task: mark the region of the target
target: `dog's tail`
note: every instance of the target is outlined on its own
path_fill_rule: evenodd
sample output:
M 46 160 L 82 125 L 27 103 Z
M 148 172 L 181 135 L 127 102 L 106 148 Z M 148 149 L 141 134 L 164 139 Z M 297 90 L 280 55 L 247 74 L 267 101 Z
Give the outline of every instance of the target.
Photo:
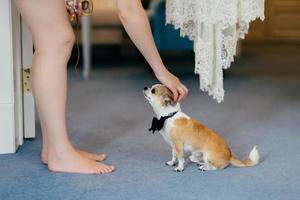
M 257 165 L 259 162 L 260 157 L 257 149 L 256 146 L 254 146 L 249 155 L 247 159 L 243 160 L 240 160 L 234 157 L 234 155 L 233 154 L 230 160 L 230 164 L 237 167 L 249 167 Z

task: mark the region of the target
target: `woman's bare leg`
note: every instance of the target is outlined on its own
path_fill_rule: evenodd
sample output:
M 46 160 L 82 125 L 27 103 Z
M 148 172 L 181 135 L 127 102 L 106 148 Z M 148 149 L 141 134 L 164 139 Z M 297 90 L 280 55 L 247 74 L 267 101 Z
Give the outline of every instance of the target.
M 48 164 L 48 155 L 49 149 L 48 151 L 49 146 L 48 141 L 49 141 L 48 136 L 48 132 L 47 134 L 46 128 L 43 117 L 41 115 L 40 117 L 40 121 L 42 132 L 42 142 L 41 159 L 42 163 L 47 164 Z M 106 155 L 104 154 L 95 154 L 80 150 L 81 149 L 76 148 L 76 151 L 86 157 L 93 160 L 98 161 L 102 161 L 106 159 Z
M 110 173 L 115 167 L 102 164 L 87 158 L 81 154 L 72 146 L 68 137 L 66 125 L 66 110 L 67 76 L 66 67 L 74 41 L 74 35 L 68 20 L 63 0 L 14 0 L 28 26 L 33 36 L 35 47 L 31 77 L 31 83 L 38 111 L 40 116 L 43 121 L 43 126 L 47 133 L 43 140 L 48 150 L 48 168 L 52 171 L 90 174 L 95 173 Z
M 44 121 L 40 115 L 40 121 L 42 132 L 42 145 L 41 156 L 41 160 L 43 164 L 48 164 L 48 156 L 49 148 L 48 141 L 49 141 L 48 137 L 48 133 L 47 133 Z M 75 148 L 77 152 L 89 159 L 97 161 L 102 161 L 106 159 L 108 157 L 104 154 L 95 154 L 84 151 L 77 148 Z

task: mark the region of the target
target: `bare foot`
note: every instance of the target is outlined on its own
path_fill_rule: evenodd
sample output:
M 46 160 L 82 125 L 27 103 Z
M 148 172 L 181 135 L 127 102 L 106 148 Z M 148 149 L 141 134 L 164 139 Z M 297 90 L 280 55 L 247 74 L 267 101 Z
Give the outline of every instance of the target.
M 111 166 L 100 163 L 85 157 L 76 150 L 72 148 L 71 147 L 69 151 L 60 154 L 49 152 L 48 159 L 48 168 L 50 171 L 57 172 L 75 173 L 86 174 L 104 174 L 114 172 L 112 171 L 116 168 L 113 166 Z
M 87 158 L 95 161 L 104 161 L 107 157 L 107 155 L 105 154 L 97 154 L 91 153 L 75 148 L 78 153 Z M 41 157 L 41 162 L 44 164 L 48 164 L 48 152 L 47 148 L 42 147 L 44 148 L 42 148 Z

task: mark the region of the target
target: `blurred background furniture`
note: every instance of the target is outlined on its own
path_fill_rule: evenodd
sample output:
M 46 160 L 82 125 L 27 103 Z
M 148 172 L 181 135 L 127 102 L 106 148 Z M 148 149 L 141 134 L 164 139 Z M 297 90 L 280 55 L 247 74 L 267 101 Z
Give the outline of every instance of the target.
M 95 0 L 94 3 L 94 11 L 92 16 L 85 16 L 82 18 L 81 29 L 81 38 L 83 50 L 83 77 L 88 78 L 90 73 L 91 67 L 92 44 L 95 45 L 118 45 L 120 46 L 128 41 L 128 37 L 127 37 L 124 29 L 119 18 L 117 9 L 116 0 Z M 149 6 L 151 0 L 142 0 L 142 4 L 146 10 Z
M 266 18 L 264 22 L 258 20 L 251 24 L 251 28 L 249 33 L 243 43 L 252 44 L 285 44 L 291 44 L 300 43 L 300 0 L 267 0 L 265 4 L 265 16 Z
M 86 16 L 82 18 L 82 27 L 81 31 L 82 36 L 83 58 L 83 74 L 84 78 L 88 78 L 90 73 L 91 65 L 91 57 L 92 51 L 91 53 L 92 47 L 91 49 L 92 44 L 97 44 L 104 45 L 102 44 L 108 45 L 107 44 L 111 45 L 118 44 L 122 43 L 124 32 L 123 28 L 118 16 L 116 4 L 116 0 L 98 0 L 94 2 L 94 11 L 92 16 Z

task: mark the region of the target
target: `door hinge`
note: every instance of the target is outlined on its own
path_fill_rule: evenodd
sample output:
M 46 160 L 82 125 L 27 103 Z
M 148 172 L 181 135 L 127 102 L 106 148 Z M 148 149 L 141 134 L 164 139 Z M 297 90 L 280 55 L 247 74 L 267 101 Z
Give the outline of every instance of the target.
M 28 67 L 27 69 L 23 69 L 23 90 L 24 94 L 26 92 L 31 92 L 30 81 L 29 82 L 30 76 L 30 70 Z

